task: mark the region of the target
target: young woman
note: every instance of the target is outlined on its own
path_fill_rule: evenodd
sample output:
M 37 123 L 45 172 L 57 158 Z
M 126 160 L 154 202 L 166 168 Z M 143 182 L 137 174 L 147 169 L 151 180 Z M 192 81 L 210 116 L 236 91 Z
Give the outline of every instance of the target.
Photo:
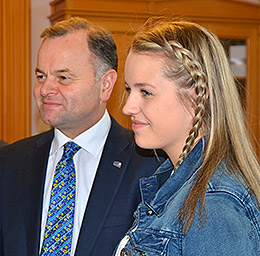
M 223 47 L 215 35 L 199 25 L 183 21 L 169 21 L 151 19 L 134 38 L 125 64 L 125 81 L 128 97 L 123 112 L 131 117 L 136 141 L 140 147 L 164 150 L 169 157 L 155 173 L 152 177 L 140 179 L 140 185 L 142 200 L 135 214 L 135 223 L 117 247 L 114 255 L 145 255 L 149 256 L 162 255 L 230 255 L 260 255 L 260 168 L 250 142 L 238 93 Z M 170 178 L 166 178 L 170 171 Z

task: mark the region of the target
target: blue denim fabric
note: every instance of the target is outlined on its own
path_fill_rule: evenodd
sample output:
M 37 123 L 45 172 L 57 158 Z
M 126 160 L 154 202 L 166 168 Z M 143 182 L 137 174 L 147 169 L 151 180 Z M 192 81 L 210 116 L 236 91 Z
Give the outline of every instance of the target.
M 181 206 L 191 186 L 192 181 L 196 174 L 201 164 L 201 158 L 203 147 L 202 139 L 194 148 L 181 165 L 164 184 L 160 184 L 163 176 L 172 171 L 173 167 L 169 159 L 164 162 L 157 170 L 154 175 L 148 178 L 144 178 L 140 180 L 140 188 L 142 196 L 142 200 L 135 214 L 135 222 L 127 235 L 131 238 L 120 255 L 138 255 L 142 256 L 169 255 L 173 256 L 182 255 L 198 255 L 202 256 L 214 255 L 243 256 L 260 255 L 260 212 L 255 197 L 249 194 L 244 183 L 234 176 L 229 174 L 225 167 L 218 169 L 208 183 L 206 194 L 206 203 L 207 217 L 204 225 L 200 221 L 198 206 L 197 208 L 193 222 L 187 234 L 184 234 L 180 221 L 177 217 Z

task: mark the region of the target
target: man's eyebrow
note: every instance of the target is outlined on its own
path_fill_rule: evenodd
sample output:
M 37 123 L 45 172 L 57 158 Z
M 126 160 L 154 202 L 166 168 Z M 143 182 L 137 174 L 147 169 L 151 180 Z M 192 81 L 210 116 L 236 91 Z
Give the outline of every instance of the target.
M 71 73 L 71 70 L 67 69 L 61 69 L 54 71 L 54 73 Z
M 40 73 L 44 74 L 44 72 L 38 68 L 35 69 L 35 75 L 36 73 Z
M 60 75 L 66 73 L 64 74 L 69 74 L 69 76 L 74 77 L 76 78 L 77 76 L 72 70 L 65 68 L 67 69 L 62 69 L 56 70 L 52 73 L 55 75 Z
M 54 74 L 57 74 L 55 75 L 63 73 L 68 73 L 73 76 L 73 74 L 71 70 L 69 69 L 61 69 L 54 71 Z M 35 69 L 35 74 L 38 73 L 46 74 L 45 73 L 45 72 L 38 68 Z

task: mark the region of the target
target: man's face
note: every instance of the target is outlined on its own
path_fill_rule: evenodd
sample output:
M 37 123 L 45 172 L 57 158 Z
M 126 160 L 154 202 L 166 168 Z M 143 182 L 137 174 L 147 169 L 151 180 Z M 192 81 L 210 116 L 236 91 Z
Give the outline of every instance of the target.
M 102 98 L 102 80 L 95 82 L 95 73 L 93 65 L 90 60 L 92 56 L 87 45 L 87 36 L 86 32 L 80 31 L 60 37 L 52 38 L 47 38 L 43 43 L 39 51 L 38 55 L 36 73 L 36 80 L 34 88 L 34 94 L 43 122 L 60 130 L 66 135 L 72 139 L 95 124 L 103 115 L 105 108 L 105 104 Z

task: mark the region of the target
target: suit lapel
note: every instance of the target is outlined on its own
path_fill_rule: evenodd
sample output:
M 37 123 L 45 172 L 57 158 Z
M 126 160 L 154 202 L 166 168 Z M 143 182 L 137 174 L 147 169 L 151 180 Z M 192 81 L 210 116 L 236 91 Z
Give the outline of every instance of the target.
M 44 184 L 49 152 L 50 147 L 53 136 L 53 131 L 51 130 L 43 135 L 36 143 L 36 147 L 31 151 L 27 154 L 25 173 L 25 216 L 26 236 L 28 252 L 28 255 L 38 255 L 39 251 L 39 247 L 41 224 L 42 208 L 42 204 L 44 189 Z
M 123 150 L 129 144 L 129 140 L 127 140 L 127 135 L 123 136 L 121 128 L 112 119 L 112 127 L 106 143 L 93 185 L 83 220 L 75 256 L 76 255 L 90 255 L 95 245 L 97 239 L 103 227 L 108 214 L 121 183 L 124 176 L 128 161 L 129 161 L 129 155 Z

